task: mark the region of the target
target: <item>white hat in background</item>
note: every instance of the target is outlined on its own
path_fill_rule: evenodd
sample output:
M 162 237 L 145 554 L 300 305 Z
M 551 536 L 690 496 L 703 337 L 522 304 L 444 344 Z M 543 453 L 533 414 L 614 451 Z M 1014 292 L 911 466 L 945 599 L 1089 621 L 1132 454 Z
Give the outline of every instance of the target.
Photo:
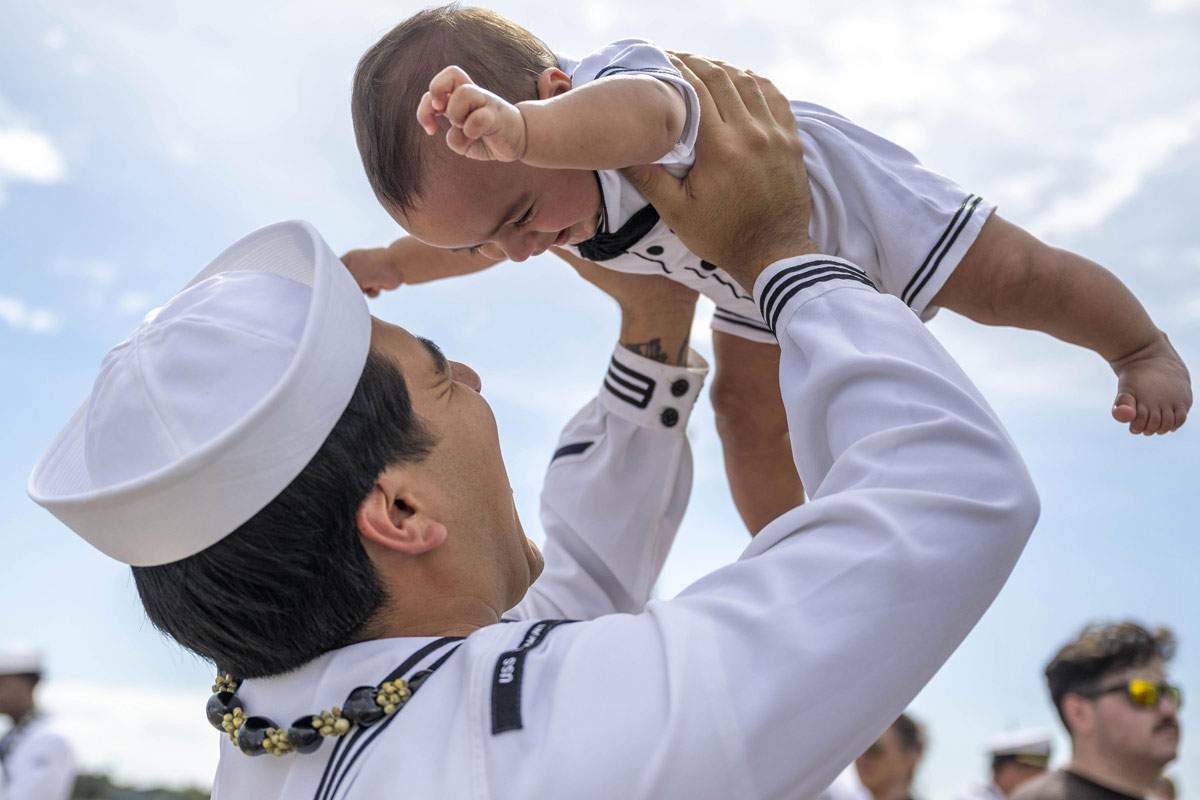
M 346 407 L 358 383 L 370 346 L 370 316 L 360 288 L 316 230 L 306 222 L 284 222 L 258 230 L 227 249 L 105 358 L 91 393 L 37 464 L 27 486 L 30 496 L 99 550 L 120 561 L 137 566 L 161 565 L 196 554 L 228 535 L 274 499 L 315 455 Z
M 1049 730 L 1041 728 L 1029 728 L 1002 733 L 995 736 L 988 742 L 987 751 L 991 758 L 1011 757 L 1020 762 L 1035 767 L 1047 768 L 1052 750 L 1052 736 Z
M 0 646 L 0 675 L 40 674 L 44 667 L 40 652 L 33 647 L 13 644 L 15 645 Z

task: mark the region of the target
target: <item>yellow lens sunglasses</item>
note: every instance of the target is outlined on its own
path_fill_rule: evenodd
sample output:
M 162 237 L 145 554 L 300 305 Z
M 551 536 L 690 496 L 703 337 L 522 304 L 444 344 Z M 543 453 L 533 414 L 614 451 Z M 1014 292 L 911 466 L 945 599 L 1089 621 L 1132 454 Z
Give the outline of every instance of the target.
M 1182 707 L 1183 700 L 1181 688 L 1177 685 L 1143 679 L 1132 679 L 1104 688 L 1100 688 L 1087 692 L 1079 692 L 1086 697 L 1094 698 L 1107 694 L 1117 692 L 1123 692 L 1130 703 L 1136 707 L 1147 708 L 1156 707 L 1160 700 L 1165 696 L 1170 699 L 1174 706 L 1178 709 Z

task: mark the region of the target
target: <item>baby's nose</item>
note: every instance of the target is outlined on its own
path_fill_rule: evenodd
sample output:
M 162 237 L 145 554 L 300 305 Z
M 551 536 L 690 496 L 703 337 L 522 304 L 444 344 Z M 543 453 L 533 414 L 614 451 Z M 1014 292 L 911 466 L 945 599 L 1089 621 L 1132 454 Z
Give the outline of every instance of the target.
M 521 232 L 507 238 L 500 243 L 510 261 L 521 262 L 533 255 L 537 254 L 537 234 Z

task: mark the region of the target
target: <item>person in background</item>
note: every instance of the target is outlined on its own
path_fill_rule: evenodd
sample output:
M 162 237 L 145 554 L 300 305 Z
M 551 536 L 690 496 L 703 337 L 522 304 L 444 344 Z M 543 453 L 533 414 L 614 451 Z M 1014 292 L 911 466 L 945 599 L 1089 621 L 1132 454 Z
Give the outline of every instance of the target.
M 1051 734 L 1043 729 L 1023 729 L 1004 733 L 991 738 L 986 751 L 990 760 L 991 780 L 988 784 L 981 785 L 964 796 L 962 800 L 1006 800 L 1022 785 L 1046 772 L 1052 752 Z
M 26 648 L 11 647 L 0 649 L 0 713 L 12 719 L 12 726 L 0 741 L 0 797 L 10 800 L 68 800 L 75 781 L 76 767 L 73 751 L 66 739 L 55 728 L 52 719 L 37 708 L 34 698 L 36 688 L 42 676 L 44 664 L 36 651 Z
M 1167 682 L 1166 665 L 1175 652 L 1175 637 L 1165 628 L 1150 630 L 1130 621 L 1088 626 L 1073 640 L 1064 645 L 1045 668 L 1049 692 L 1071 740 L 1072 754 L 1066 766 L 1026 783 L 1014 795 L 1012 800 L 1140 800 L 1146 796 L 1167 765 L 1177 757 L 1181 732 L 1178 712 L 1183 698 L 1180 688 Z
M 923 726 L 916 722 L 908 713 L 904 713 L 848 768 L 820 796 L 819 800 L 908 800 L 911 796 L 911 790 L 916 770 L 925 751 L 926 735 Z

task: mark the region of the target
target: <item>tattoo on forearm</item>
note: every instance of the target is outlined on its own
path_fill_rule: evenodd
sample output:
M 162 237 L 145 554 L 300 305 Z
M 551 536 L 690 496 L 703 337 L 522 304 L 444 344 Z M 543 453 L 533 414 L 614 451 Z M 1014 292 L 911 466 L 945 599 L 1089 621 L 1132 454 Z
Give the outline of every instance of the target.
M 676 357 L 676 366 L 687 366 L 687 358 L 689 347 L 688 348 L 689 342 L 686 336 L 682 341 Z
M 670 362 L 670 355 L 663 346 L 661 338 L 657 337 L 644 342 L 628 342 L 624 341 L 620 343 L 623 347 L 640 356 L 665 364 Z M 685 365 L 688 348 L 688 342 L 686 337 L 682 342 L 673 363 L 680 366 Z
M 634 353 L 643 357 L 663 363 L 668 362 L 668 354 L 663 350 L 660 338 L 654 338 L 644 342 L 639 343 L 621 342 L 622 346 Z

